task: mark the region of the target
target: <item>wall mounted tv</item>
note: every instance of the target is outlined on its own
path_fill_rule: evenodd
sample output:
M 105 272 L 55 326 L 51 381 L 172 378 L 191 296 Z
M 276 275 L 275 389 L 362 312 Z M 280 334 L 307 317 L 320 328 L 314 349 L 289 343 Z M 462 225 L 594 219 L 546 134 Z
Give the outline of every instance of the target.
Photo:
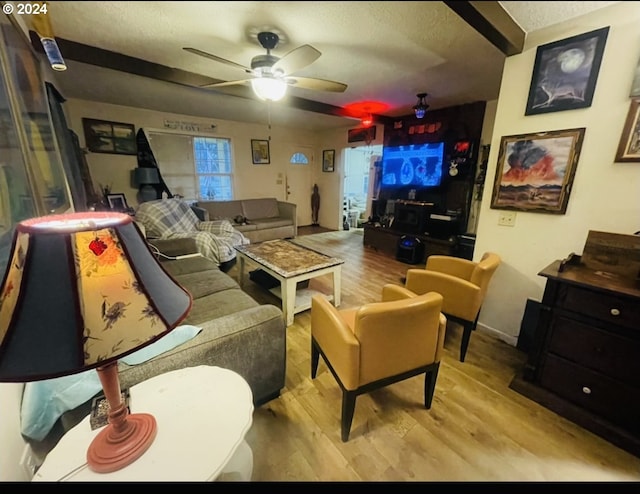
M 383 150 L 382 163 L 382 172 L 381 189 L 388 189 L 411 188 L 420 189 L 441 186 L 443 174 L 444 150 L 444 142 L 417 144 L 395 146 L 385 146 Z

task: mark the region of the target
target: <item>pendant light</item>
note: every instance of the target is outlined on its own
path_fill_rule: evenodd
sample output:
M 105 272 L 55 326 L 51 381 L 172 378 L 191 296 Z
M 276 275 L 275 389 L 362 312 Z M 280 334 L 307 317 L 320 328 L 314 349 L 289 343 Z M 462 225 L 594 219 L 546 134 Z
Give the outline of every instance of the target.
M 430 106 L 426 104 L 425 99 L 428 93 L 417 93 L 418 100 L 417 104 L 412 107 L 415 113 L 416 118 L 420 119 L 424 118 L 426 112 L 429 107 Z

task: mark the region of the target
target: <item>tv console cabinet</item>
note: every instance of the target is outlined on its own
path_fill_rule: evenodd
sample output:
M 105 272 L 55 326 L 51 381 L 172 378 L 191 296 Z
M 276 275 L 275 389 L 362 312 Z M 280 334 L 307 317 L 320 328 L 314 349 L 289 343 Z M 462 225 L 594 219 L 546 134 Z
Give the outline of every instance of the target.
M 623 278 L 599 269 L 591 269 L 583 264 L 569 264 L 563 261 L 555 261 L 538 273 L 547 279 L 537 325 L 525 368 L 510 383 L 511 388 L 635 455 L 640 456 L 640 287 L 637 280 Z
M 428 235 L 408 233 L 390 228 L 368 224 L 364 224 L 364 228 L 363 245 L 374 249 L 384 254 L 395 257 L 397 253 L 400 240 L 405 235 L 419 239 L 424 245 L 424 255 L 420 263 L 426 262 L 426 258 L 431 255 L 445 255 L 456 256 L 456 242 L 455 237 L 446 239 L 435 238 Z

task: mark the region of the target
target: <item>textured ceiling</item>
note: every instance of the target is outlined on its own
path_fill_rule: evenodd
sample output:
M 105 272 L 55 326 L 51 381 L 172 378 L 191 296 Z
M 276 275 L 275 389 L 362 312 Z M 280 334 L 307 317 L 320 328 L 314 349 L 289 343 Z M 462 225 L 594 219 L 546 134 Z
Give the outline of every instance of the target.
M 349 85 L 344 94 L 290 88 L 285 100 L 271 105 L 270 116 L 272 124 L 313 129 L 354 125 L 354 120 L 291 108 L 292 98 L 299 98 L 336 106 L 379 104 L 378 114 L 391 117 L 408 114 L 417 100 L 416 93 L 428 92 L 427 103 L 434 109 L 497 98 L 505 55 L 442 2 L 328 2 L 267 1 L 253 2 L 224 1 L 98 2 L 56 1 L 50 3 L 49 16 L 56 37 L 219 80 L 245 79 L 246 74 L 240 69 L 185 52 L 182 47 L 194 47 L 242 65 L 249 65 L 252 57 L 265 52 L 256 39 L 257 32 L 267 30 L 279 33 L 281 41 L 272 54 L 280 56 L 303 44 L 310 44 L 323 53 L 316 61 L 294 75 L 339 81 Z M 196 116 L 263 123 L 267 121 L 267 104 L 246 96 L 235 88 L 213 90 L 174 84 L 100 67 L 102 62 L 97 55 L 90 64 L 67 59 L 69 70 L 56 74 L 56 85 L 67 98 L 80 98 Z M 618 2 L 499 2 L 524 30 L 529 32 Z

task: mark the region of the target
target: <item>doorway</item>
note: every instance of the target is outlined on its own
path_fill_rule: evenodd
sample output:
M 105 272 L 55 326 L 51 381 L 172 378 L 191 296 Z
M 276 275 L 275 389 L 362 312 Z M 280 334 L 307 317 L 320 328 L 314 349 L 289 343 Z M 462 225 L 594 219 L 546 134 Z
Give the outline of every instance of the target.
M 374 188 L 376 172 L 376 164 L 381 158 L 383 145 L 370 145 L 345 149 L 345 162 L 343 184 L 343 202 L 342 207 L 343 217 L 342 225 L 344 230 L 361 228 L 371 214 L 371 200 L 377 197 L 377 192 Z

